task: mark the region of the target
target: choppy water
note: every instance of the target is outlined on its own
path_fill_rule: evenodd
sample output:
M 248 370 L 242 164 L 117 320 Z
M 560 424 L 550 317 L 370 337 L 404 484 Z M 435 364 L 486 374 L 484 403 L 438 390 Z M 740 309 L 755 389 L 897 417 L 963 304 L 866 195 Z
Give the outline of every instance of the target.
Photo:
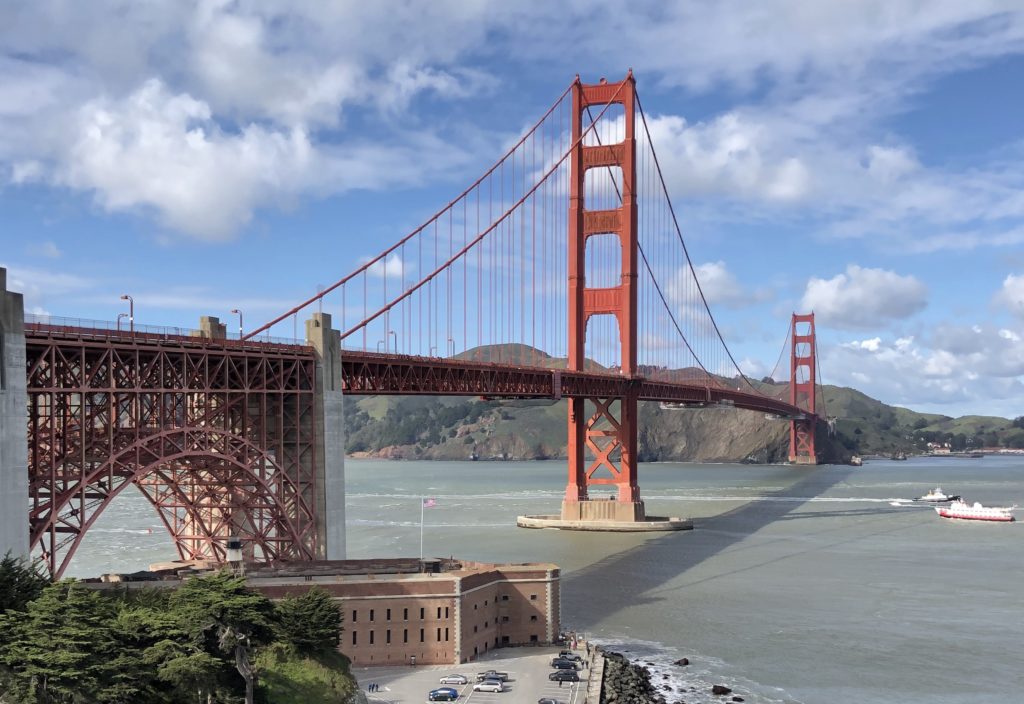
M 987 503 L 1024 503 L 1024 459 L 990 457 L 979 460 L 939 459 L 868 463 L 862 468 L 660 464 L 642 466 L 641 483 L 649 513 L 694 517 L 695 531 L 660 535 L 609 535 L 515 529 L 516 514 L 557 512 L 565 479 L 563 462 L 469 463 L 348 461 L 348 552 L 351 557 L 414 555 L 419 551 L 420 496 L 436 497 L 438 507 L 426 510 L 425 553 L 497 561 L 551 560 L 563 566 L 563 618 L 566 626 L 585 631 L 652 666 L 656 682 L 673 688 L 668 701 L 704 702 L 711 683 L 725 683 L 750 702 L 882 702 L 975 703 L 1024 701 L 1021 650 L 1024 639 L 1024 524 L 957 523 L 940 519 L 931 509 L 891 507 L 889 500 L 914 497 L 935 486 Z M 139 495 L 111 507 L 89 534 L 69 573 L 80 574 L 144 568 L 149 562 L 175 557 L 154 513 Z M 684 655 L 694 663 L 683 671 L 667 664 Z

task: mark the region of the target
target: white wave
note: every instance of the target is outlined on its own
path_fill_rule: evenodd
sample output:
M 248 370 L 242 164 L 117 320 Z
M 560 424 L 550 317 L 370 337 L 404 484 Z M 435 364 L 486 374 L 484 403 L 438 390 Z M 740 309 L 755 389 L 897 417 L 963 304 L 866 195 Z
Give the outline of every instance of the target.
M 657 642 L 634 638 L 609 636 L 592 638 L 592 642 L 599 644 L 608 651 L 621 653 L 633 663 L 647 668 L 650 674 L 651 683 L 670 701 L 684 700 L 690 704 L 709 704 L 728 700 L 732 696 L 740 696 L 750 704 L 801 704 L 781 688 L 768 686 L 744 678 L 735 673 L 736 668 L 721 660 L 688 650 L 673 648 Z M 714 684 L 723 684 L 733 689 L 733 695 L 724 698 L 713 695 L 710 690 Z M 687 657 L 691 663 L 681 668 L 673 663 L 681 657 Z M 664 689 L 666 684 L 671 691 Z

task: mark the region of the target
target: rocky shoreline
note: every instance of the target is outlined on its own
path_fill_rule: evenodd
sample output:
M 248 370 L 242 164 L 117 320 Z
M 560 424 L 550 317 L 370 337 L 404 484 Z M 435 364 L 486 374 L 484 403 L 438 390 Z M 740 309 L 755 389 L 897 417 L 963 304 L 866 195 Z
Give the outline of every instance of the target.
M 681 687 L 677 692 L 669 684 L 661 683 L 660 687 L 652 681 L 651 671 L 646 666 L 632 662 L 622 654 L 610 651 L 605 651 L 604 674 L 601 693 L 600 704 L 686 704 L 685 696 L 701 697 L 693 687 L 684 692 Z M 732 690 L 724 685 L 714 684 L 706 693 L 723 702 L 738 703 L 744 702 L 744 698 L 737 695 L 732 695 Z M 689 666 L 688 658 L 682 658 L 672 663 L 679 668 Z M 672 696 L 670 701 L 665 695 Z

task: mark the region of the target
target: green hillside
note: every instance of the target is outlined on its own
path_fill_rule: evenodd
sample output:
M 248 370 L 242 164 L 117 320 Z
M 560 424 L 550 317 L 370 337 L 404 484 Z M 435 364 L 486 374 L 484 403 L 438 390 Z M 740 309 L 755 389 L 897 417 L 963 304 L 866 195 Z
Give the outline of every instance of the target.
M 545 459 L 565 456 L 567 407 L 565 401 L 533 400 L 496 401 L 465 397 L 378 397 L 348 398 L 345 417 L 347 451 L 353 455 L 415 459 Z M 834 419 L 830 430 L 823 426 L 818 447 L 825 461 L 845 461 L 853 454 L 889 454 L 900 451 L 910 453 L 927 451 L 927 443 L 949 443 L 954 450 L 988 447 L 1024 447 L 1024 421 L 982 416 L 949 417 L 890 406 L 849 387 L 824 386 L 817 411 Z M 788 448 L 788 424 L 753 412 L 731 409 L 667 410 L 654 403 L 640 403 L 639 457 L 645 461 L 737 461 L 768 462 L 785 461 Z M 565 358 L 554 358 L 523 344 L 477 348 L 463 353 L 459 359 L 564 368 Z M 788 400 L 789 385 L 763 381 L 754 383 L 762 393 Z M 669 373 L 686 377 L 688 370 L 675 370 Z M 723 380 L 739 386 L 743 380 Z M 600 368 L 596 363 L 588 363 L 588 368 Z

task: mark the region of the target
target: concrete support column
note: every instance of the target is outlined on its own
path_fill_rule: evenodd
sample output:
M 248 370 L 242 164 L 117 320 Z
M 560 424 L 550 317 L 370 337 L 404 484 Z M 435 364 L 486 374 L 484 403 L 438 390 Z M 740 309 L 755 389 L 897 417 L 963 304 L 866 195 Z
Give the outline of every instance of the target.
M 0 558 L 9 551 L 12 555 L 29 557 L 28 513 L 29 503 L 27 460 L 28 416 L 28 403 L 26 389 L 26 351 L 24 331 L 24 308 L 22 294 L 9 292 L 6 288 L 6 270 L 0 267 Z
M 227 339 L 227 334 L 226 324 L 220 322 L 219 318 L 214 316 L 201 316 L 198 330 L 193 332 L 194 336 L 210 339 Z
M 331 315 L 317 311 L 306 323 L 306 341 L 315 349 L 318 359 L 316 389 L 317 417 L 316 421 L 317 447 L 318 540 L 321 559 L 346 560 L 344 440 L 344 402 L 341 381 L 341 355 L 340 332 L 331 328 Z

